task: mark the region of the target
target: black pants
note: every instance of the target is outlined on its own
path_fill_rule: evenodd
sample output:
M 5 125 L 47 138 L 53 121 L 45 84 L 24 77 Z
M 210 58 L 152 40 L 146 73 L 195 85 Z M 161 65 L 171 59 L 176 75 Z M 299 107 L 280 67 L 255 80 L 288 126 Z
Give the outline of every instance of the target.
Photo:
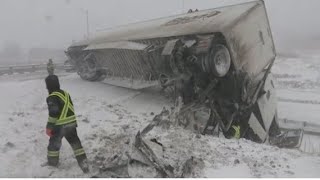
M 77 134 L 77 132 L 76 127 L 59 127 L 54 129 L 54 135 L 49 139 L 48 152 L 47 159 L 48 157 L 48 164 L 52 166 L 56 166 L 58 164 L 59 160 L 59 152 L 62 144 L 61 141 L 64 136 L 71 146 L 73 150 L 78 163 L 80 164 L 84 161 L 83 160 L 87 159 L 85 152 L 81 144 L 81 142 Z

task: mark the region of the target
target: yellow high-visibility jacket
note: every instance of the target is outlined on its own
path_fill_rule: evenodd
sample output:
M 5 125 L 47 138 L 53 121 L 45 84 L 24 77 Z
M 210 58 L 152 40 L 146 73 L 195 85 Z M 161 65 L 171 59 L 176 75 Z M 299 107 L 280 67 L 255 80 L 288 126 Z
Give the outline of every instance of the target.
M 64 125 L 72 123 L 76 123 L 76 117 L 74 111 L 73 103 L 72 103 L 70 95 L 65 91 L 61 90 L 60 92 L 58 91 L 52 92 L 47 99 L 47 101 L 49 109 L 49 115 L 47 127 L 50 126 L 57 126 Z M 49 99 L 59 99 L 60 101 L 59 103 Z

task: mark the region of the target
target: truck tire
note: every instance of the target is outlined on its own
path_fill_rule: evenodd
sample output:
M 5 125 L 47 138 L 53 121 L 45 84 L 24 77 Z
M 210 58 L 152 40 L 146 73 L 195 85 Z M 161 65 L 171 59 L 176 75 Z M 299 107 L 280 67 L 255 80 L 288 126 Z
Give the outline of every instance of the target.
M 231 57 L 230 53 L 228 49 L 225 45 L 221 44 L 216 44 L 215 46 L 214 44 L 210 51 L 206 56 L 205 58 L 202 58 L 202 67 L 205 73 L 206 72 L 212 74 L 217 77 L 223 77 L 229 72 L 231 65 Z
M 96 60 L 94 55 L 91 53 L 90 52 L 78 65 L 77 72 L 80 77 L 84 80 L 91 81 L 97 81 L 102 80 L 105 75 L 105 71 L 98 68 L 98 64 Z

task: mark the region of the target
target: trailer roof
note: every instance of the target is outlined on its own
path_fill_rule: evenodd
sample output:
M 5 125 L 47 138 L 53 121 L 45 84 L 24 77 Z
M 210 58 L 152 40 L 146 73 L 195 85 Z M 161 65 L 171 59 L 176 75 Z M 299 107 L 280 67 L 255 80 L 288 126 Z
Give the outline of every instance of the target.
M 223 32 L 227 28 L 239 20 L 243 15 L 247 14 L 250 10 L 263 3 L 263 1 L 255 1 L 251 2 L 240 4 L 205 10 L 184 14 L 162 18 L 141 22 L 125 25 L 99 32 L 89 39 L 74 43 L 72 46 L 77 46 L 99 44 L 110 42 L 126 41 L 144 39 L 149 39 L 163 37 L 168 37 L 185 35 L 192 34 L 219 32 Z

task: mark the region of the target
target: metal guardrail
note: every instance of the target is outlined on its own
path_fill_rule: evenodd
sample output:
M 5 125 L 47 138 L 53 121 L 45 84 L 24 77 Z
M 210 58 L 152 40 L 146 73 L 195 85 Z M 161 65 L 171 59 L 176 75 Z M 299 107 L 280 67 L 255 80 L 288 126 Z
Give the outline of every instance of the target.
M 34 64 L 18 65 L 14 65 L 0 66 L 0 69 L 15 68 L 22 68 L 37 67 L 47 67 L 47 64 L 43 63 L 41 64 Z M 62 63 L 57 63 L 53 65 L 55 65 L 55 67 L 61 67 L 65 65 Z
M 7 74 L 20 73 L 29 72 L 33 72 L 42 70 L 46 70 L 47 68 L 47 64 L 30 64 L 26 65 L 16 65 L 0 66 L 0 75 Z M 65 70 L 72 69 L 72 66 L 66 65 L 65 65 L 62 63 L 58 63 L 54 64 L 55 69 L 60 70 Z
M 307 121 L 299 121 L 284 119 L 279 119 L 279 125 L 281 129 L 289 130 L 293 130 L 300 129 L 304 130 L 304 133 L 320 136 L 320 124 L 305 122 Z

